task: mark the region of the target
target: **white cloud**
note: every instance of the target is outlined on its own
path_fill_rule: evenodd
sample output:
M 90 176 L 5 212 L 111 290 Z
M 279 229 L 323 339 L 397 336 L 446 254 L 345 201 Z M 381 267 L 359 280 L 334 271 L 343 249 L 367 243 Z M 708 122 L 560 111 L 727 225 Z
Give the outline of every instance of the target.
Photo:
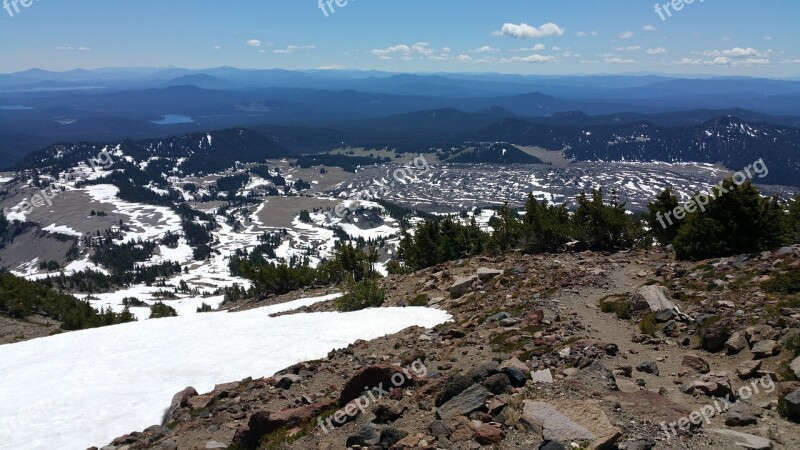
M 732 37 L 728 36 L 723 36 L 721 39 L 724 41 L 731 41 L 732 39 Z
M 705 56 L 720 56 L 736 58 L 754 57 L 761 56 L 761 53 L 754 49 L 749 47 L 745 48 L 736 47 L 736 48 L 725 50 L 711 50 L 700 53 Z
M 433 48 L 430 43 L 424 42 L 418 42 L 411 45 L 401 44 L 392 46 L 382 49 L 374 49 L 370 51 L 372 55 L 384 60 L 391 60 L 395 55 L 403 60 L 412 60 L 416 54 L 431 60 L 447 60 L 451 57 L 450 53 L 451 49 L 447 47 L 440 49 Z
M 631 38 L 635 36 L 635 33 L 634 33 L 630 31 L 626 31 L 617 36 L 620 39 L 627 39 Z
M 64 51 L 91 51 L 91 48 L 86 47 L 82 46 L 77 47 L 69 46 L 58 46 L 54 48 L 55 50 Z
M 773 37 L 771 36 L 763 36 L 762 39 L 765 40 L 769 41 L 773 40 Z
M 548 55 L 544 55 L 534 54 L 529 56 L 521 57 L 512 57 L 506 61 L 513 62 L 538 63 L 544 63 L 556 61 L 555 57 Z
M 758 65 L 767 65 L 772 64 L 770 60 L 766 58 L 749 58 L 742 61 L 734 61 L 733 65 L 743 65 L 747 66 Z
M 782 64 L 800 64 L 800 58 L 797 58 L 793 59 L 786 59 L 779 62 Z
M 375 49 L 371 50 L 371 53 L 376 56 L 383 57 L 388 56 L 395 53 L 408 53 L 412 50 L 409 46 L 403 44 L 399 45 L 392 46 L 384 49 Z
M 280 54 L 290 54 L 295 52 L 299 50 L 308 49 L 314 49 L 317 47 L 313 45 L 300 46 L 294 45 L 290 45 L 283 49 L 279 49 L 273 50 L 273 53 Z
M 648 24 L 643 26 L 643 30 L 649 32 L 654 32 L 658 29 L 656 27 L 650 24 Z
M 262 42 L 260 40 L 256 39 L 251 39 L 253 40 L 249 40 L 245 43 L 249 46 L 256 47 L 260 47 L 262 46 Z
M 491 53 L 498 52 L 499 50 L 490 46 L 484 46 L 479 48 L 472 50 L 473 53 Z
M 525 47 L 521 48 L 512 49 L 509 51 L 514 52 L 536 52 L 544 50 L 546 46 L 540 43 L 538 43 L 533 46 L 534 47 L 526 48 Z
M 494 31 L 491 35 L 498 36 L 509 36 L 518 39 L 523 39 L 538 38 L 550 36 L 562 36 L 566 30 L 554 23 L 546 23 L 537 28 L 524 23 L 517 24 L 509 23 L 505 23 L 500 31 Z
M 598 32 L 594 31 L 588 32 L 584 31 L 580 31 L 575 34 L 575 35 L 579 37 L 596 36 L 598 36 Z
M 426 42 L 418 42 L 411 47 L 412 52 L 424 55 L 432 55 L 435 51 L 434 49 L 430 48 L 430 44 Z
M 473 58 L 471 56 L 464 54 L 463 54 L 455 57 L 454 60 L 458 62 L 469 62 L 473 61 Z
M 636 51 L 641 49 L 641 46 L 640 46 L 636 45 L 638 46 L 619 47 L 614 51 Z
M 636 63 L 636 61 L 631 59 L 625 59 L 617 57 L 615 57 L 607 58 L 609 57 L 605 58 L 605 62 L 611 64 L 631 64 Z
M 213 46 L 212 49 L 215 50 L 219 50 L 223 47 L 219 46 Z
M 651 48 L 646 50 L 645 52 L 648 54 L 654 55 L 657 54 L 662 54 L 667 52 L 667 50 L 666 49 L 662 47 L 657 47 L 659 48 Z
M 754 58 L 738 59 L 726 56 L 717 56 L 712 59 L 708 60 L 699 59 L 683 58 L 680 60 L 673 62 L 678 65 L 703 65 L 726 66 L 744 66 L 767 65 L 771 64 L 771 61 L 767 58 Z

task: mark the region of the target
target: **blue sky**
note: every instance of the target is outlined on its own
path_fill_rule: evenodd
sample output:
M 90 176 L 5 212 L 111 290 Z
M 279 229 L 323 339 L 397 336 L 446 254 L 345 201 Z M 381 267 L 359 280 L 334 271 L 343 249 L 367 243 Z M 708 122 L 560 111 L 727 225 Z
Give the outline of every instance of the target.
M 527 74 L 661 73 L 790 77 L 800 76 L 800 1 L 697 0 L 678 11 L 656 13 L 654 0 L 351 0 L 342 8 L 331 2 L 335 12 L 322 13 L 317 0 L 36 0 L 28 7 L 6 0 L 12 13 L 0 8 L 0 72 L 6 73 L 35 67 L 53 70 L 112 67 L 169 67 L 205 68 L 226 65 L 244 68 L 278 68 L 295 69 L 338 68 L 414 72 L 497 72 Z

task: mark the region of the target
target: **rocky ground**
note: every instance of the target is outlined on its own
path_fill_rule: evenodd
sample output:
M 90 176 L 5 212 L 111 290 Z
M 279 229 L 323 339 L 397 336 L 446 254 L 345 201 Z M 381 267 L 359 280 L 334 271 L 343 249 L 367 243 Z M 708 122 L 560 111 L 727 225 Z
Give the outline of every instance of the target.
M 0 345 L 14 343 L 37 338 L 49 336 L 61 332 L 60 328 L 60 323 L 52 319 L 36 315 L 30 317 L 25 320 L 21 320 L 0 314 Z
M 544 449 L 575 448 L 622 449 L 791 449 L 800 448 L 800 427 L 783 416 L 800 418 L 800 359 L 800 296 L 776 292 L 766 282 L 800 266 L 800 247 L 775 252 L 700 262 L 675 262 L 666 251 L 607 254 L 590 253 L 534 256 L 513 253 L 501 258 L 478 258 L 450 263 L 409 275 L 386 278 L 387 306 L 428 306 L 447 310 L 454 320 L 431 330 L 414 328 L 383 338 L 332 351 L 326 359 L 298 364 L 268 378 L 242 380 L 218 385 L 212 392 L 199 394 L 191 387 L 175 395 L 161 424 L 117 438 L 103 450 L 236 448 L 243 449 L 435 449 Z M 332 308 L 329 303 L 311 309 Z

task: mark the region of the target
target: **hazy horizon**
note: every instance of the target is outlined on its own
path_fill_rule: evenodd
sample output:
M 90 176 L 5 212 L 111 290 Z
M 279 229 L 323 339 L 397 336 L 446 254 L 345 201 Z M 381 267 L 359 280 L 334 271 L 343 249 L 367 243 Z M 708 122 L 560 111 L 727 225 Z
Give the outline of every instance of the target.
M 410 0 L 401 4 L 385 2 L 272 0 L 268 2 L 205 2 L 131 3 L 76 0 L 66 3 L 35 1 L 26 6 L 18 0 L 0 2 L 0 26 L 9 38 L 0 43 L 0 73 L 13 73 L 33 67 L 56 71 L 118 67 L 251 67 L 256 69 L 283 68 L 288 70 L 343 69 L 414 73 L 446 73 L 479 72 L 537 75 L 577 75 L 641 73 L 782 78 L 800 76 L 800 41 L 794 18 L 800 17 L 800 2 L 781 0 L 758 6 L 743 0 L 723 2 L 675 0 L 679 7 L 617 0 L 602 3 L 580 0 L 566 4 L 509 0 L 499 3 L 475 0 L 457 5 Z

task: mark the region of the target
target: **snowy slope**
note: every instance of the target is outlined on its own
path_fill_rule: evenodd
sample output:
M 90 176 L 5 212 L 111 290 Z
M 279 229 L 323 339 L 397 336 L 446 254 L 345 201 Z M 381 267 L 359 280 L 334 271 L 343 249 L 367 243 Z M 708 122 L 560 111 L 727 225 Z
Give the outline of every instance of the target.
M 0 449 L 81 449 L 110 442 L 114 437 L 159 423 L 173 394 L 191 385 L 201 392 L 210 391 L 216 384 L 252 377 L 268 376 L 299 361 L 323 358 L 331 349 L 344 347 L 358 339 L 373 339 L 415 325 L 431 327 L 450 319 L 444 311 L 424 308 L 379 308 L 350 313 L 328 313 L 300 314 L 270 318 L 269 314 L 292 309 L 336 297 L 332 296 L 306 299 L 238 313 L 207 313 L 131 323 L 109 327 L 68 333 L 0 347 L 0 380 Z

